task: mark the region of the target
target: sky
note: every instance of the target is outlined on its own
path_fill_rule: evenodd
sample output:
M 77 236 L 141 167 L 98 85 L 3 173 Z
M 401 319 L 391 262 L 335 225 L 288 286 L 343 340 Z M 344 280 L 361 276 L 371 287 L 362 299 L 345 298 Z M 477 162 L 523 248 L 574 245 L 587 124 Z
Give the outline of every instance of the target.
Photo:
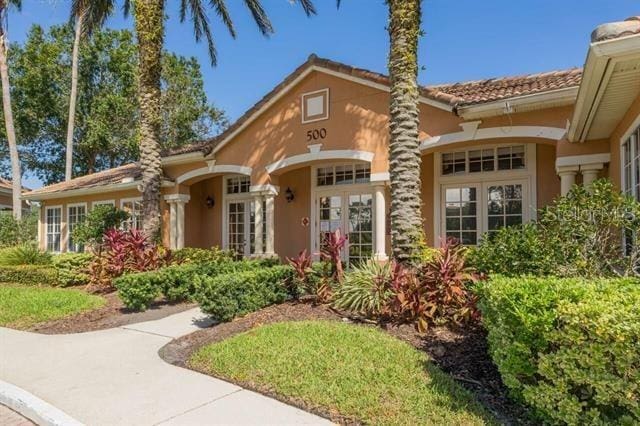
M 336 0 L 314 0 L 318 15 L 307 18 L 300 7 L 291 0 L 261 0 L 275 28 L 275 33 L 266 39 L 258 31 L 242 0 L 226 0 L 236 27 L 237 38 L 233 40 L 214 13 L 210 13 L 218 54 L 218 66 L 210 67 L 206 45 L 195 43 L 190 22 L 180 23 L 178 17 L 178 0 L 167 0 L 165 48 L 182 55 L 197 57 L 201 64 L 208 98 L 234 121 L 312 54 L 385 74 L 388 49 L 387 8 L 384 0 L 342 0 L 340 9 L 336 8 Z M 640 15 L 640 1 L 634 0 L 422 0 L 424 35 L 419 42 L 420 83 L 427 85 L 548 71 L 583 66 L 591 32 L 598 24 L 622 20 L 630 16 Z M 9 18 L 9 37 L 11 42 L 23 42 L 30 27 L 35 23 L 46 27 L 67 22 L 70 0 L 23 0 L 22 12 L 12 12 Z M 118 13 L 106 23 L 110 28 L 133 28 L 133 20 Z M 25 184 L 33 188 L 41 186 L 40 181 L 26 175 Z

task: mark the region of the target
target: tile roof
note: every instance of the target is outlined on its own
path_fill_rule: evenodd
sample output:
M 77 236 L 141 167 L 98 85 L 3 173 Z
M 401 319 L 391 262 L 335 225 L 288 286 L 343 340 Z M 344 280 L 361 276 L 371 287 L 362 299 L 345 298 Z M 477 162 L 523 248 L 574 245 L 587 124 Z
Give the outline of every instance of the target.
M 602 24 L 593 31 L 591 35 L 591 41 L 595 43 L 624 37 L 633 35 L 640 34 L 640 16 L 632 16 L 623 21 Z
M 40 188 L 29 192 L 29 196 L 54 193 L 79 189 L 84 189 L 103 186 L 113 184 L 123 183 L 123 179 L 131 179 L 136 180 L 140 179 L 142 175 L 140 167 L 137 163 L 132 163 L 115 168 L 75 178 L 69 181 L 65 181 Z
M 12 181 L 4 178 L 0 177 L 0 188 L 3 189 L 12 190 Z M 29 191 L 31 190 L 23 185 L 22 190 L 23 188 L 23 192 L 25 191 Z

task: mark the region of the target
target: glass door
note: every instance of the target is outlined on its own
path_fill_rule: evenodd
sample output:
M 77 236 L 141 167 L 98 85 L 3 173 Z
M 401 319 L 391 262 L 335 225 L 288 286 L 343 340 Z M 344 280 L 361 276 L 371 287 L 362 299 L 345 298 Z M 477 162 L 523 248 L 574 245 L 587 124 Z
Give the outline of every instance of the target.
M 240 257 L 248 255 L 249 248 L 247 243 L 248 239 L 249 226 L 247 226 L 248 216 L 247 201 L 230 201 L 227 206 L 228 218 L 227 222 L 228 224 L 227 235 L 228 249 L 232 250 Z

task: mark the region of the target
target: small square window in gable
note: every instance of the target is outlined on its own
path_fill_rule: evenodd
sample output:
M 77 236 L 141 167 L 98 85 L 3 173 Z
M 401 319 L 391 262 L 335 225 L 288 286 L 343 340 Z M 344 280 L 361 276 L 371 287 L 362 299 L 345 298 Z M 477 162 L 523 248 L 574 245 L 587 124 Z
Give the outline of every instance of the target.
M 329 119 L 329 88 L 320 90 L 303 94 L 301 98 L 302 104 L 302 123 L 306 123 Z

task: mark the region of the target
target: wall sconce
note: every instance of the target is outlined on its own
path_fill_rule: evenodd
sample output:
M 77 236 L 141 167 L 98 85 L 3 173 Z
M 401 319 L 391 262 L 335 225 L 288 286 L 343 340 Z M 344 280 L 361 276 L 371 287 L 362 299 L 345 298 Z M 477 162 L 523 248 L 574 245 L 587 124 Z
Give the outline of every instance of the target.
M 215 203 L 215 201 L 213 197 L 209 196 L 206 199 L 206 204 L 209 209 L 214 207 Z
M 288 203 L 292 202 L 293 201 L 295 197 L 293 192 L 290 187 L 287 187 L 286 191 L 285 192 L 285 197 Z

